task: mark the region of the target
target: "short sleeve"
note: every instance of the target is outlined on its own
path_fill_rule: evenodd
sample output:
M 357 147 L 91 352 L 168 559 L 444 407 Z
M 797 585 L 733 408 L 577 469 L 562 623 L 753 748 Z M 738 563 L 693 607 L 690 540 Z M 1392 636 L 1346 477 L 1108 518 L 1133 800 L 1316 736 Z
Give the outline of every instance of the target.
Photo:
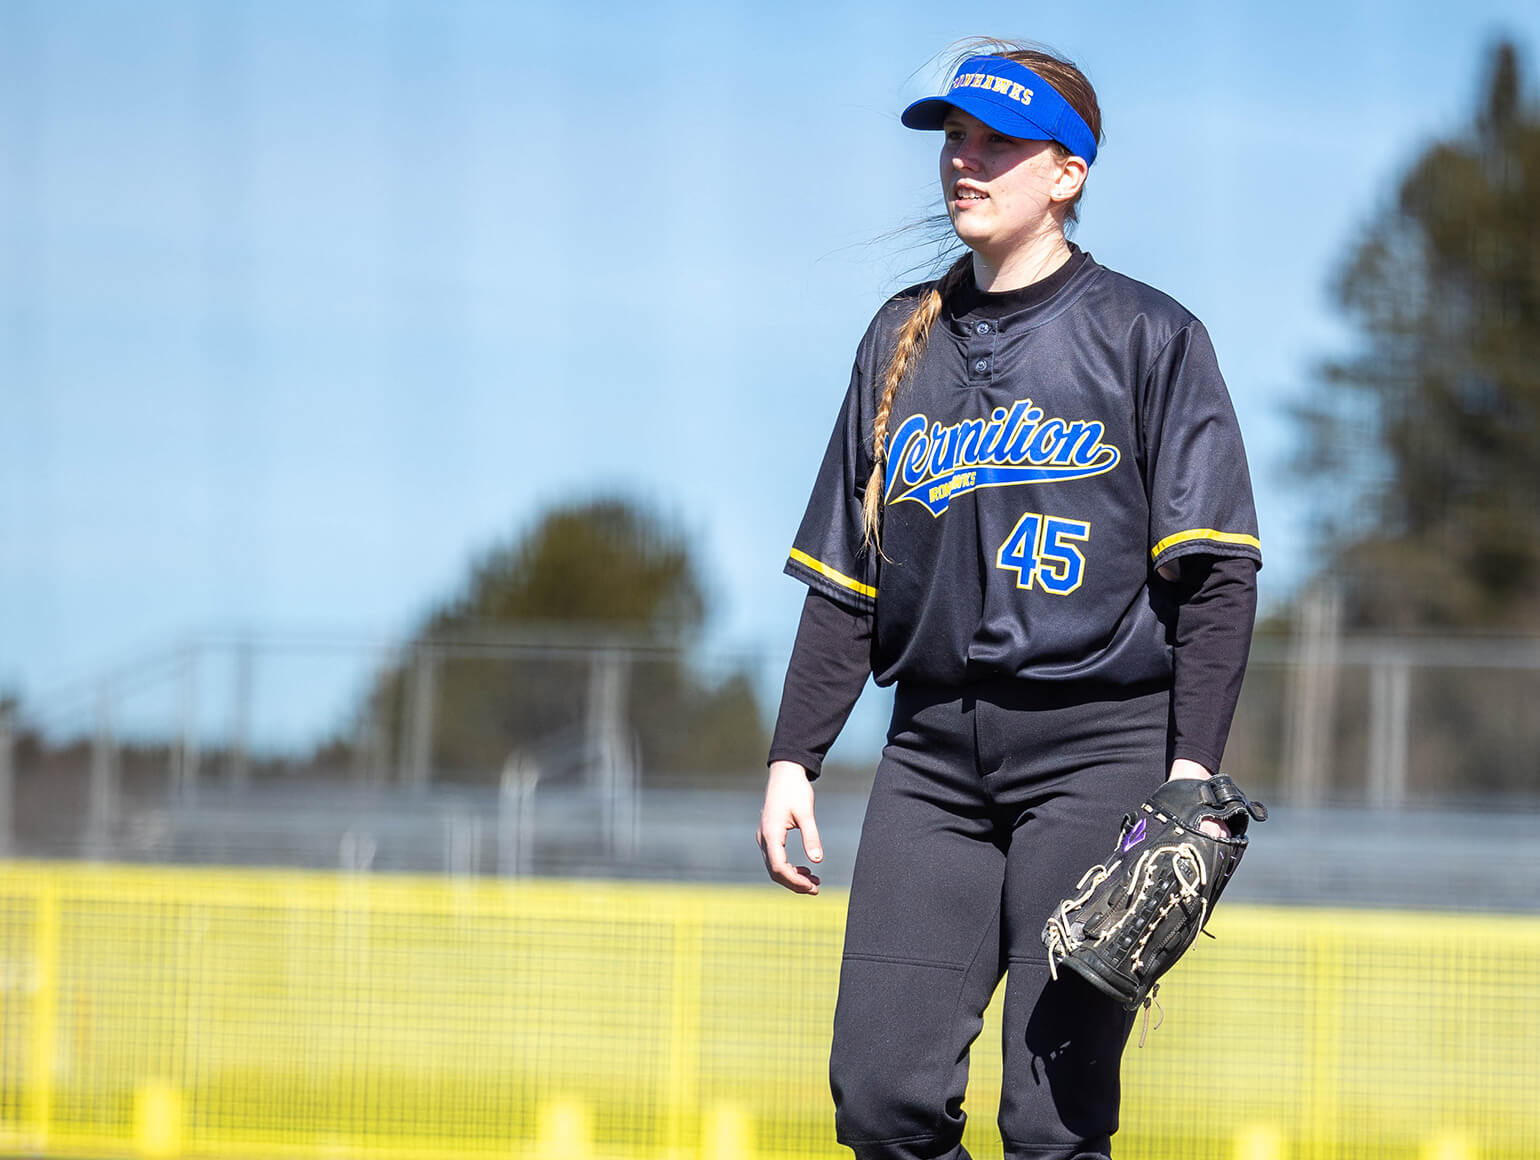
M 862 430 L 866 419 L 867 378 L 859 355 L 847 394 L 832 433 L 784 571 L 841 604 L 860 613 L 873 611 L 878 593 L 878 553 L 866 548 L 862 512 L 865 491 L 872 467 L 872 457 Z
M 1261 565 L 1261 550 L 1251 482 L 1239 425 L 1208 334 L 1201 324 L 1194 319 L 1175 333 L 1156 355 L 1145 385 L 1143 426 L 1150 514 L 1149 545 L 1152 566 L 1157 567 L 1185 555 L 1244 556 Z

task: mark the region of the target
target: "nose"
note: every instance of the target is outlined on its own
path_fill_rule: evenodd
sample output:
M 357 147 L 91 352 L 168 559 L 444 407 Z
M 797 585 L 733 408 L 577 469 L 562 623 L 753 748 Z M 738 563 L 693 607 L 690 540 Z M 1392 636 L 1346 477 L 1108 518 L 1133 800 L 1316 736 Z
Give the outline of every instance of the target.
M 975 143 L 970 138 L 957 145 L 951 159 L 953 169 L 960 172 L 979 169 L 979 164 L 977 160 Z

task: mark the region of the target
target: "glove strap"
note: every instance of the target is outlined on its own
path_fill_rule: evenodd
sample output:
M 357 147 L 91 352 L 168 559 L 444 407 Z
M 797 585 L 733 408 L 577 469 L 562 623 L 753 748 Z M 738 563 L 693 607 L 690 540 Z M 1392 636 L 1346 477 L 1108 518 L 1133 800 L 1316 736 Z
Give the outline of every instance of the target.
M 1268 815 L 1266 807 L 1260 803 L 1251 801 L 1228 775 L 1217 774 L 1201 782 L 1200 793 L 1204 801 L 1213 808 L 1224 813 L 1230 812 L 1230 807 L 1238 805 L 1257 821 L 1266 821 Z

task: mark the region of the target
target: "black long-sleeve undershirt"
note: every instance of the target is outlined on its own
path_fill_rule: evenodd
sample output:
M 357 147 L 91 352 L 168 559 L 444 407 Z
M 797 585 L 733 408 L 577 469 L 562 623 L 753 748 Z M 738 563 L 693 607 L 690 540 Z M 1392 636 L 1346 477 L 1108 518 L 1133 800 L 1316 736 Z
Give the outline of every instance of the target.
M 1173 706 L 1174 757 L 1196 761 L 1212 772 L 1219 769 L 1249 653 L 1256 608 L 1256 565 L 1250 558 L 1191 555 L 1181 558 L 1182 573 L 1177 585 L 1180 599 L 1175 632 Z M 788 760 L 803 766 L 816 779 L 828 750 L 845 723 L 871 672 L 872 614 L 853 611 L 811 588 L 804 602 L 768 760 Z
M 1249 655 L 1257 604 L 1256 563 L 1248 557 L 1183 556 L 1181 583 L 1184 597 L 1179 605 L 1175 637 L 1173 704 L 1174 757 L 1194 760 L 1214 774 L 1219 771 Z
M 768 761 L 788 760 L 804 766 L 810 778 L 817 778 L 828 750 L 842 728 L 872 672 L 870 651 L 873 614 L 856 612 L 809 587 L 804 605 L 784 684 L 781 703 Z

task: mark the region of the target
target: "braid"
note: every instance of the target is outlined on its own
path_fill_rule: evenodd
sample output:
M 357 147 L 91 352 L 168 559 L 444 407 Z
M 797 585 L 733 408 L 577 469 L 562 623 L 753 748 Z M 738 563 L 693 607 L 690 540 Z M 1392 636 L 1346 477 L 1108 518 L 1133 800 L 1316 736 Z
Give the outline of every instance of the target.
M 863 503 L 863 520 L 866 543 L 880 552 L 880 527 L 887 453 L 888 424 L 894 402 L 901 385 L 912 373 L 926 347 L 931 327 L 939 315 L 945 299 L 958 289 L 971 268 L 971 252 L 965 252 L 948 269 L 942 277 L 918 302 L 901 328 L 886 369 L 883 389 L 873 421 L 873 469 L 868 481 Z

